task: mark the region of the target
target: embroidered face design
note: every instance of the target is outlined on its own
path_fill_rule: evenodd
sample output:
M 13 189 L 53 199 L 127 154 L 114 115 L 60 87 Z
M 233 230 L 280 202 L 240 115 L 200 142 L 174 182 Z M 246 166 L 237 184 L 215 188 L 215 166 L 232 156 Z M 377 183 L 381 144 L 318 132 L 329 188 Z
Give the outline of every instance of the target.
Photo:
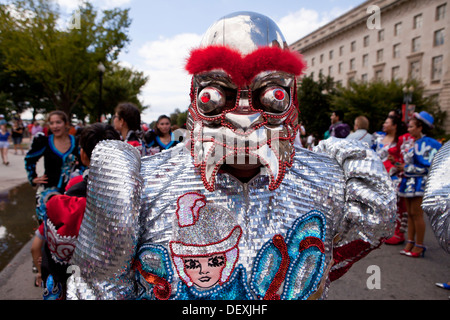
M 227 210 L 207 203 L 205 196 L 197 193 L 187 193 L 178 199 L 176 216 L 177 220 L 174 225 L 173 240 L 169 244 L 173 262 L 180 278 L 188 287 L 211 288 L 217 285 L 221 285 L 227 281 L 233 272 L 238 259 L 239 251 L 238 246 L 242 230 L 234 221 L 232 214 Z
M 191 134 L 191 150 L 195 165 L 201 168 L 202 179 L 206 189 L 213 192 L 216 174 L 220 169 L 231 167 L 242 171 L 263 167 L 271 178 L 269 189 L 274 190 L 280 185 L 287 167 L 291 166 L 294 153 L 293 143 L 298 127 L 297 119 L 296 76 L 300 75 L 305 66 L 299 55 L 281 47 L 284 42 L 277 26 L 267 17 L 256 15 L 248 17 L 244 14 L 222 19 L 229 28 L 223 28 L 219 21 L 206 33 L 202 48 L 193 50 L 187 62 L 186 70 L 193 75 L 188 123 Z M 255 35 L 268 33 L 276 34 L 277 40 L 265 43 L 254 43 Z M 233 31 L 236 26 L 242 26 L 239 30 L 243 39 L 235 39 Z M 231 33 L 220 34 L 222 41 L 213 36 L 226 29 Z
M 203 257 L 191 257 L 183 258 L 185 273 L 190 279 L 192 283 L 201 288 L 209 288 L 217 284 L 221 278 L 222 270 L 224 269 L 226 260 L 225 255 L 221 254 L 209 256 Z

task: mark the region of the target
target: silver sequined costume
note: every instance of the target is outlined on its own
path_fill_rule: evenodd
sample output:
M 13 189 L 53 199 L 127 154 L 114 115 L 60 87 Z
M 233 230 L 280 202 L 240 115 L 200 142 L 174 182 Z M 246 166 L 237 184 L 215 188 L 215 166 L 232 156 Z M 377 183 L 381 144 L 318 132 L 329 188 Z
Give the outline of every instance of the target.
M 133 147 L 118 141 L 101 142 L 96 148 L 91 160 L 86 212 L 80 230 L 77 246 L 72 259 L 75 272 L 68 285 L 68 297 L 75 299 L 294 299 L 325 298 L 330 281 L 340 277 L 356 262 L 382 243 L 383 239 L 392 235 L 395 224 L 396 193 L 380 159 L 373 151 L 356 141 L 333 138 L 320 142 L 314 152 L 293 147 L 297 126 L 297 114 L 295 77 L 302 66 L 301 61 L 286 49 L 284 38 L 276 25 L 265 16 L 245 12 L 225 17 L 211 27 L 205 36 L 201 49 L 194 52 L 189 60 L 187 70 L 193 74 L 189 120 L 191 139 L 188 143 L 149 157 L 141 158 Z M 236 179 L 225 167 L 240 157 L 249 163 L 253 160 L 260 165 L 260 172 L 248 181 Z
M 426 188 L 422 204 L 422 207 L 430 219 L 431 226 L 440 245 L 448 253 L 450 253 L 450 169 L 450 144 L 448 141 L 436 154 L 429 172 Z
M 395 194 L 389 179 L 375 153 L 354 142 L 332 138 L 320 143 L 317 153 L 302 149 L 296 150 L 294 165 L 287 173 L 280 187 L 274 191 L 268 191 L 266 176 L 262 175 L 245 185 L 226 174 L 219 174 L 214 192 L 205 191 L 198 169 L 193 166 L 190 152 L 181 145 L 169 151 L 141 159 L 132 147 L 120 142 L 111 141 L 103 144 L 96 149 L 90 171 L 89 195 L 87 209 L 72 262 L 81 269 L 81 277 L 75 280 L 77 286 L 69 286 L 72 297 L 102 299 L 136 298 L 138 294 L 134 290 L 134 273 L 131 269 L 131 262 L 140 246 L 151 243 L 167 247 L 172 236 L 177 197 L 193 190 L 206 195 L 207 201 L 224 207 L 235 214 L 238 223 L 244 232 L 239 245 L 239 262 L 250 272 L 254 266 L 255 258 L 265 243 L 277 234 L 285 235 L 297 219 L 314 210 L 321 212 L 325 218 L 324 240 L 326 257 L 320 268 L 323 274 L 332 257 L 333 251 L 348 250 L 352 253 L 332 268 L 331 273 L 343 271 L 361 256 L 380 245 L 380 240 L 392 234 L 394 225 Z M 302 265 L 303 271 L 316 267 L 317 261 L 312 260 Z M 333 247 L 333 240 L 338 233 L 342 239 Z M 302 292 L 302 281 L 295 288 L 297 292 Z M 310 293 L 317 289 L 319 277 L 314 288 Z

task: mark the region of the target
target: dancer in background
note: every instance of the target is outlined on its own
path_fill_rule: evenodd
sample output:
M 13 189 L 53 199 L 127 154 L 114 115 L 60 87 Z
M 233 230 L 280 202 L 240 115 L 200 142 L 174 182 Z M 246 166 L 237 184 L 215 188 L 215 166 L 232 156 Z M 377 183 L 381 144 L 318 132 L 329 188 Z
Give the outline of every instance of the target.
M 38 133 L 34 138 L 30 149 L 25 156 L 25 168 L 28 175 L 28 179 L 32 186 L 37 186 L 37 192 L 36 196 L 37 200 L 36 212 L 39 223 L 44 220 L 46 215 L 46 201 L 51 195 L 64 193 L 65 188 L 72 174 L 79 164 L 79 152 L 77 143 L 75 137 L 68 134 L 69 126 L 68 116 L 62 111 L 53 111 L 48 116 L 49 129 L 53 133 L 47 137 L 42 133 Z M 39 176 L 36 170 L 36 163 L 43 157 L 44 159 L 44 174 Z
M 409 147 L 405 155 L 403 156 L 405 163 L 396 165 L 397 169 L 405 173 L 400 184 L 399 191 L 399 196 L 405 198 L 408 215 L 408 238 L 407 243 L 401 254 L 411 257 L 423 257 L 427 248 L 423 244 L 425 233 L 425 223 L 421 206 L 426 184 L 428 172 L 435 155 L 442 146 L 438 141 L 426 135 L 433 127 L 434 119 L 429 113 L 424 111 L 414 114 L 414 118 L 409 121 L 408 128 L 408 132 L 414 140 L 414 144 Z

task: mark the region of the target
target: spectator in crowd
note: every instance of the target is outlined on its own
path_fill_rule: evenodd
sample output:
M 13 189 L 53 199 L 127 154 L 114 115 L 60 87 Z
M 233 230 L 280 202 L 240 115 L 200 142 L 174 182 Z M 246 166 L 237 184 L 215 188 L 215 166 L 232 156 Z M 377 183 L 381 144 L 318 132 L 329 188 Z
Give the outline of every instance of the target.
M 178 144 L 180 140 L 176 140 L 174 135 L 171 129 L 171 121 L 169 117 L 165 115 L 161 115 L 158 119 L 155 126 L 154 130 L 150 130 L 146 133 L 144 137 L 147 149 L 150 149 L 150 154 L 154 154 L 171 148 Z
M 350 127 L 345 123 L 343 122 L 344 120 L 344 112 L 340 110 L 335 110 L 334 112 L 333 110 L 331 117 L 330 116 L 331 121 L 331 125 L 328 131 L 330 136 L 338 138 L 345 138 L 349 135 L 350 131 Z
M 139 109 L 135 105 L 131 103 L 125 102 L 127 103 L 120 103 L 116 108 L 115 115 L 113 118 L 113 125 L 115 129 L 119 132 L 123 141 L 128 143 L 132 145 L 138 149 L 142 156 L 146 155 L 145 149 L 145 145 L 141 137 L 141 118 Z
M 8 155 L 9 145 L 9 141 L 10 133 L 7 129 L 6 124 L 0 124 L 0 149 L 2 160 L 4 165 L 9 165 Z
M 302 123 L 300 123 L 299 128 L 299 130 L 297 132 L 296 137 L 294 141 L 294 146 L 298 147 L 299 148 L 303 148 L 302 137 L 306 135 L 306 131 Z
M 40 132 L 43 132 L 44 130 L 42 126 L 40 125 L 39 121 L 35 120 L 31 129 L 31 134 L 33 138 Z
M 361 141 L 367 143 L 370 148 L 373 144 L 373 135 L 368 132 L 369 126 L 369 120 L 364 116 L 358 116 L 354 121 L 354 132 L 350 133 L 346 138 L 347 139 L 352 139 Z
M 19 119 L 14 121 L 12 129 L 12 138 L 14 146 L 14 154 L 17 154 L 18 149 L 21 150 L 21 154 L 24 155 L 24 151 L 22 147 L 22 143 L 23 137 L 25 130 L 25 128 L 22 123 L 22 120 Z
M 7 125 L 7 122 L 4 115 L 2 114 L 0 114 L 0 125 Z

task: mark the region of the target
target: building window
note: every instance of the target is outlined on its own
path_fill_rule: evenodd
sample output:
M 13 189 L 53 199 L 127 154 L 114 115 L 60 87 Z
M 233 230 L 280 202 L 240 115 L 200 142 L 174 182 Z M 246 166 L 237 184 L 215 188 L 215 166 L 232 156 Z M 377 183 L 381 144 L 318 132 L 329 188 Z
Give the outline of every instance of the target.
M 423 18 L 422 14 L 421 14 L 414 16 L 413 25 L 413 29 L 417 29 L 422 28 L 423 22 Z
M 417 37 L 412 40 L 412 50 L 413 54 L 415 52 L 419 52 L 420 50 L 421 44 L 421 40 L 420 42 L 421 38 L 419 37 Z
M 375 73 L 375 79 L 378 80 L 382 80 L 383 78 L 383 71 L 381 68 L 380 70 L 376 70 Z
M 401 22 L 396 24 L 395 23 L 394 30 L 394 36 L 399 36 L 401 33 L 402 28 L 402 24 Z
M 329 59 L 332 60 L 333 58 L 334 52 L 335 51 L 331 50 L 329 52 Z
M 398 80 L 399 78 L 400 71 L 400 67 L 398 66 L 394 67 L 392 69 L 392 80 Z
M 442 71 L 443 55 L 435 57 L 432 60 L 432 81 L 437 81 L 441 80 L 442 75 Z
M 393 46 L 393 58 L 400 58 L 400 44 L 397 44 Z
M 436 31 L 434 35 L 434 46 L 439 46 L 444 44 L 444 39 L 445 35 L 444 34 L 444 29 L 443 29 Z
M 378 63 L 383 61 L 383 49 L 381 49 L 377 51 L 377 61 Z
M 368 81 L 368 75 L 367 74 L 363 74 L 361 77 L 362 82 L 367 83 Z
M 333 66 L 329 66 L 328 71 L 328 75 L 331 76 L 333 75 Z
M 363 62 L 362 60 L 363 64 L 362 62 L 363 67 L 368 67 L 369 61 L 369 56 L 370 55 L 366 54 L 364 55 L 363 56 L 363 60 L 362 58 Z
M 415 79 L 419 80 L 420 78 L 420 61 L 414 61 L 410 62 L 409 78 L 411 79 Z
M 445 4 L 438 6 L 436 10 L 436 21 L 443 20 L 445 19 L 446 13 L 446 4 Z
M 324 62 L 323 61 L 324 56 L 322 53 L 320 56 L 320 63 Z
M 363 44 L 364 42 L 364 47 L 368 47 L 370 43 L 370 35 L 369 37 L 368 35 L 364 37 L 364 41 Z
M 350 70 L 355 70 L 356 66 L 355 65 L 355 59 L 354 58 L 350 60 Z
M 314 66 L 315 64 L 315 58 L 312 58 L 311 62 L 311 66 Z
M 354 52 L 356 49 L 356 41 L 352 41 L 351 44 L 351 52 Z
M 338 73 L 341 74 L 343 70 L 343 63 L 341 63 L 343 62 L 339 63 L 338 68 Z
M 344 46 L 342 46 L 339 48 L 339 52 L 340 56 L 342 56 L 344 52 Z
M 384 33 L 385 35 L 384 28 L 382 31 L 381 29 L 378 33 L 378 40 L 379 42 L 384 41 Z

